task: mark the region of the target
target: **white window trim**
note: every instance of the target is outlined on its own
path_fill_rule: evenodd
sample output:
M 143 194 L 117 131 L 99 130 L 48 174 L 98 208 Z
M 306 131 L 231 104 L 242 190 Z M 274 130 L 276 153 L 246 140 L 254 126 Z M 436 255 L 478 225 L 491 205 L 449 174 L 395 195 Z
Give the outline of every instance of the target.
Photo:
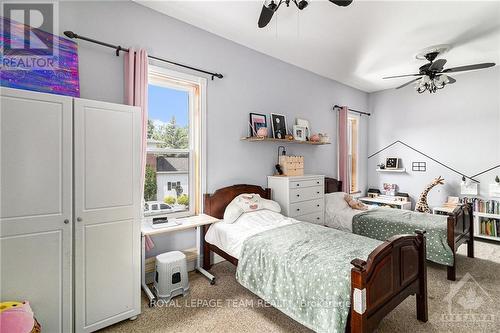
M 356 164 L 357 177 L 356 182 L 356 187 L 353 192 L 351 189 L 352 176 L 353 175 L 349 174 L 349 194 L 355 194 L 359 192 L 359 167 L 360 155 L 359 157 L 360 152 L 359 148 L 360 136 L 360 122 L 361 118 L 360 115 L 352 112 L 348 112 L 348 121 L 350 117 L 356 119 L 357 125 L 357 135 L 356 146 L 355 148 L 357 153 Z M 348 134 L 351 135 L 351 133 Z
M 204 205 L 203 194 L 206 193 L 206 153 L 207 149 L 206 142 L 206 137 L 207 129 L 206 119 L 207 106 L 206 99 L 207 79 L 200 77 L 176 71 L 162 67 L 150 64 L 149 67 L 149 72 L 156 73 L 170 78 L 199 86 L 199 111 L 200 119 L 198 140 L 192 144 L 199 146 L 199 163 L 200 191 L 197 199 L 199 203 L 200 213 L 204 212 Z M 190 204 L 189 211 L 174 213 L 150 215 L 144 217 L 160 217 L 165 216 L 174 218 L 191 216 L 195 214 L 195 204 Z M 195 166 L 194 163 L 195 159 L 193 157 L 190 162 L 190 169 L 188 177 L 189 187 L 189 194 L 191 198 L 195 197 L 194 193 L 195 189 L 191 184 L 194 184 L 194 171 L 191 173 Z M 169 152 L 189 152 L 190 156 L 196 151 L 194 146 L 187 149 L 168 149 Z M 168 88 L 179 89 L 179 86 L 173 85 L 163 85 Z M 190 126 L 190 137 L 195 137 L 193 132 L 195 129 Z M 190 105 L 189 112 L 195 111 L 193 105 Z M 190 103 L 194 103 L 194 98 L 190 95 Z M 156 149 L 148 149 L 149 152 L 156 150 Z M 191 113 L 188 119 L 193 119 Z M 191 95 L 192 91 L 186 89 Z M 157 149 L 163 152 L 163 149 Z

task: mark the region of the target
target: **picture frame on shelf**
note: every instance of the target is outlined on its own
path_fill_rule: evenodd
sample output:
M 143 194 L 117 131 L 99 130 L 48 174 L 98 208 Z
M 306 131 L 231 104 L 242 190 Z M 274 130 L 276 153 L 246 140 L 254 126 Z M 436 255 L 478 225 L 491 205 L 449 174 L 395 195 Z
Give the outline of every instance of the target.
M 310 134 L 310 132 L 309 121 L 304 119 L 297 118 L 296 121 L 296 125 L 299 126 L 305 127 L 305 136 L 306 140 L 309 140 Z
M 271 121 L 273 138 L 278 139 L 286 139 L 287 131 L 286 116 L 281 114 L 271 113 Z
M 297 125 L 294 125 L 293 128 L 293 134 L 294 140 L 301 141 L 306 141 L 306 127 Z
M 386 158 L 385 168 L 388 169 L 398 169 L 399 165 L 399 159 L 395 157 L 390 157 Z
M 253 137 L 257 136 L 257 134 L 260 128 L 267 128 L 267 118 L 265 114 L 251 113 L 249 113 L 250 134 L 249 136 Z

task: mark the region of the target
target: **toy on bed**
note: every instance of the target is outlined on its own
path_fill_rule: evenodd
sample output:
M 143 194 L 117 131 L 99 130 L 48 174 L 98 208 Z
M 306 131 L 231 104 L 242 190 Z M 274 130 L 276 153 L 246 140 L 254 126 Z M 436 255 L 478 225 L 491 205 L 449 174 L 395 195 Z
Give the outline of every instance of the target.
M 349 194 L 345 194 L 344 199 L 347 203 L 352 209 L 361 210 L 368 210 L 368 206 L 363 203 L 360 201 L 354 198 L 350 195 Z
M 415 207 L 415 211 L 419 212 L 428 213 L 432 213 L 432 212 L 427 202 L 427 196 L 431 189 L 438 185 L 442 185 L 444 184 L 444 180 L 445 179 L 440 176 L 436 178 L 425 188 L 425 189 L 421 194 L 417 203 Z
M 0 327 L 2 332 L 17 333 L 41 333 L 41 327 L 35 318 L 32 310 L 29 304 L 26 300 L 25 302 L 4 302 L 0 303 Z

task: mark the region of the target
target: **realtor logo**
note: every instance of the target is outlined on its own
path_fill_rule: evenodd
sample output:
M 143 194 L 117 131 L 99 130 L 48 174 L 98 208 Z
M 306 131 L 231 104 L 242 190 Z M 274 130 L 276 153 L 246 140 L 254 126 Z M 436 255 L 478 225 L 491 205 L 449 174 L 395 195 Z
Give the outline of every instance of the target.
M 495 324 L 495 304 L 488 292 L 484 290 L 471 274 L 466 273 L 462 279 L 456 283 L 452 284 L 450 288 L 450 292 L 446 295 L 443 301 L 448 303 L 448 313 L 441 315 L 441 321 L 447 322 L 455 326 L 460 325 L 460 323 L 473 323 L 478 327 L 483 327 L 490 326 Z
M 57 69 L 58 59 L 58 45 L 57 2 L 37 2 L 33 3 L 11 2 L 2 2 L 1 47 L 1 66 L 2 70 L 48 70 Z

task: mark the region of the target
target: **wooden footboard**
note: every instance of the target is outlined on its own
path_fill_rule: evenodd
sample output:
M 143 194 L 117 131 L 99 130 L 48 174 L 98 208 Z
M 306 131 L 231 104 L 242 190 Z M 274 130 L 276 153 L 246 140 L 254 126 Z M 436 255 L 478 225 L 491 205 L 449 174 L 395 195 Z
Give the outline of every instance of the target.
M 351 271 L 351 297 L 350 332 L 371 332 L 375 330 L 383 317 L 410 295 L 416 294 L 416 303 L 417 319 L 424 322 L 428 320 L 426 257 L 426 248 L 424 232 L 416 231 L 417 235 L 394 236 L 375 249 L 369 256 L 367 262 L 357 258 L 350 263 L 355 266 Z
M 447 242 L 453 252 L 454 258 L 454 266 L 447 266 L 447 276 L 448 280 L 456 281 L 456 252 L 459 246 L 467 242 L 467 256 L 474 259 L 474 242 L 473 229 L 474 227 L 472 206 L 469 204 L 465 204 L 457 207 L 448 217 L 447 224 Z
M 351 271 L 351 309 L 346 330 L 348 332 L 370 332 L 375 330 L 382 318 L 410 295 L 416 295 L 417 311 L 418 320 L 426 322 L 428 317 L 427 298 L 426 249 L 424 232 L 416 231 L 416 235 L 410 235 L 394 236 L 379 246 L 371 253 L 366 261 L 355 259 L 351 262 L 354 266 Z M 238 195 L 244 193 L 258 193 L 264 198 L 270 198 L 270 190 L 253 185 L 235 185 L 217 190 L 213 195 L 205 194 L 205 213 L 218 218 L 222 218 L 226 206 Z M 203 267 L 207 270 L 211 268 L 211 253 L 215 252 L 236 266 L 238 264 L 238 260 L 212 244 L 204 242 Z M 206 226 L 203 231 L 203 240 L 208 229 Z

